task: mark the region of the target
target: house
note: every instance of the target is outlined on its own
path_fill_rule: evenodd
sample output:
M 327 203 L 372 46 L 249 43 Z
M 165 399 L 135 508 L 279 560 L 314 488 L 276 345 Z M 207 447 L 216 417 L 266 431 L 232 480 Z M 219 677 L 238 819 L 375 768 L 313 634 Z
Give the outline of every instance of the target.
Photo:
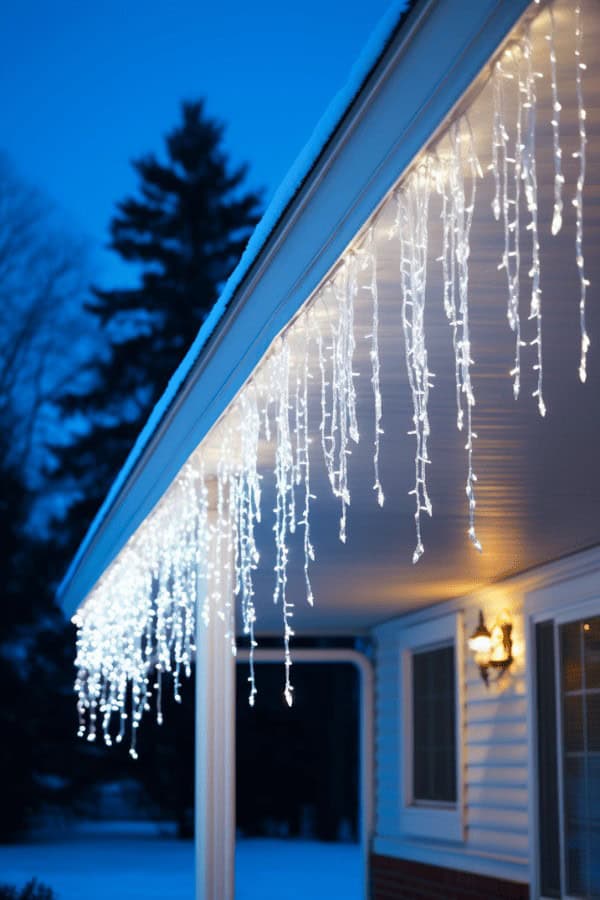
M 600 8 L 595 1 L 420 0 L 393 6 L 264 217 L 224 292 L 131 453 L 61 587 L 61 603 L 78 624 L 78 686 L 82 736 L 130 740 L 134 756 L 137 724 L 161 702 L 155 696 L 182 677 L 197 649 L 197 898 L 233 897 L 234 795 L 234 644 L 249 665 L 249 701 L 260 687 L 255 661 L 278 658 L 286 702 L 302 687 L 295 676 L 294 635 L 354 634 L 373 639 L 374 659 L 354 658 L 363 673 L 362 788 L 366 894 L 377 900 L 395 897 L 508 898 L 590 897 L 599 895 L 600 621 L 598 342 L 600 123 Z M 260 636 L 282 634 L 282 651 L 261 651 Z

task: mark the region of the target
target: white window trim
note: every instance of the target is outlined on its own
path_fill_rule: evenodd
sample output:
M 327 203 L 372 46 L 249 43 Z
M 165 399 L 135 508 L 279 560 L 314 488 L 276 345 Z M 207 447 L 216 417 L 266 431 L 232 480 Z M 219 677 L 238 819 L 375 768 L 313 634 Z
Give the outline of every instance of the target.
M 399 696 L 401 700 L 400 717 L 400 737 L 401 763 L 399 824 L 402 834 L 424 838 L 456 842 L 464 841 L 463 745 L 464 741 L 464 684 L 463 619 L 461 611 L 457 611 L 404 629 L 398 636 L 400 659 L 400 677 Z M 412 656 L 413 652 L 450 644 L 455 648 L 456 722 L 456 777 L 457 795 L 456 804 L 451 807 L 428 805 L 418 806 L 413 803 L 412 786 L 413 721 L 412 708 Z
M 587 571 L 588 554 L 583 553 L 565 561 L 573 567 L 568 576 L 548 585 L 543 584 L 527 593 L 525 607 L 527 640 L 528 680 L 527 692 L 532 701 L 528 705 L 528 732 L 533 738 L 529 743 L 529 770 L 530 774 L 529 811 L 530 833 L 534 836 L 530 856 L 530 897 L 548 900 L 540 891 L 539 881 L 540 871 L 538 824 L 537 731 L 536 705 L 537 685 L 535 670 L 535 626 L 544 621 L 553 620 L 558 626 L 586 617 L 600 614 L 600 596 L 597 589 L 599 571 L 595 551 L 591 551 L 592 557 L 592 571 Z M 564 885 L 564 856 L 562 846 L 562 824 L 561 820 L 561 878 Z M 562 784 L 559 789 L 560 793 L 559 804 L 562 804 Z M 569 895 L 563 894 L 564 900 L 569 900 Z

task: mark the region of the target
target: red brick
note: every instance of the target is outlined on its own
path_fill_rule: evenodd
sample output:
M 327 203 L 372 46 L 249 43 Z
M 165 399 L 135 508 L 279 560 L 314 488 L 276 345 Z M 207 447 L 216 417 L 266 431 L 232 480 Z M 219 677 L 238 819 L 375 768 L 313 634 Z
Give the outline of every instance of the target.
M 371 885 L 371 900 L 434 900 L 529 900 L 529 885 L 485 876 L 473 873 L 372 854 L 370 875 Z

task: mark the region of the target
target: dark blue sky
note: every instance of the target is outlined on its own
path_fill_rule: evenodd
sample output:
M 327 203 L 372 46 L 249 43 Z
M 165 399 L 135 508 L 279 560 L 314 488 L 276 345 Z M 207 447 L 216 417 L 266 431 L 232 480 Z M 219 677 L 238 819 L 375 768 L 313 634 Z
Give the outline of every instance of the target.
M 98 3 L 75 0 L 21 0 L 0 4 L 0 148 L 8 151 L 24 178 L 42 187 L 67 214 L 71 227 L 90 238 L 95 248 L 96 276 L 105 283 L 123 275 L 117 262 L 99 249 L 107 240 L 107 225 L 115 203 L 136 186 L 129 161 L 142 153 L 162 149 L 162 137 L 178 120 L 179 101 L 203 95 L 208 98 L 208 112 L 227 123 L 226 142 L 234 162 L 249 161 L 251 185 L 264 185 L 267 201 L 310 134 L 334 93 L 343 85 L 352 64 L 387 5 L 387 0 L 304 0 L 296 5 L 275 0 L 231 0 L 209 5 L 201 0 L 102 0 Z

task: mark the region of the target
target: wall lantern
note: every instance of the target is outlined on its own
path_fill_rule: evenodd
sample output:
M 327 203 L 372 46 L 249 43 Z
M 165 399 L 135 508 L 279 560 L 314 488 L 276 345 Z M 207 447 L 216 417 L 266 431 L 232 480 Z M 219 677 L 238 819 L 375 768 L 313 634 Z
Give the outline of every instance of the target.
M 469 639 L 469 647 L 474 655 L 475 661 L 479 668 L 481 676 L 487 686 L 490 681 L 490 672 L 496 672 L 495 681 L 499 680 L 513 662 L 512 649 L 512 625 L 507 614 L 502 614 L 493 624 L 491 630 L 486 626 L 482 611 L 480 611 L 478 624 Z

